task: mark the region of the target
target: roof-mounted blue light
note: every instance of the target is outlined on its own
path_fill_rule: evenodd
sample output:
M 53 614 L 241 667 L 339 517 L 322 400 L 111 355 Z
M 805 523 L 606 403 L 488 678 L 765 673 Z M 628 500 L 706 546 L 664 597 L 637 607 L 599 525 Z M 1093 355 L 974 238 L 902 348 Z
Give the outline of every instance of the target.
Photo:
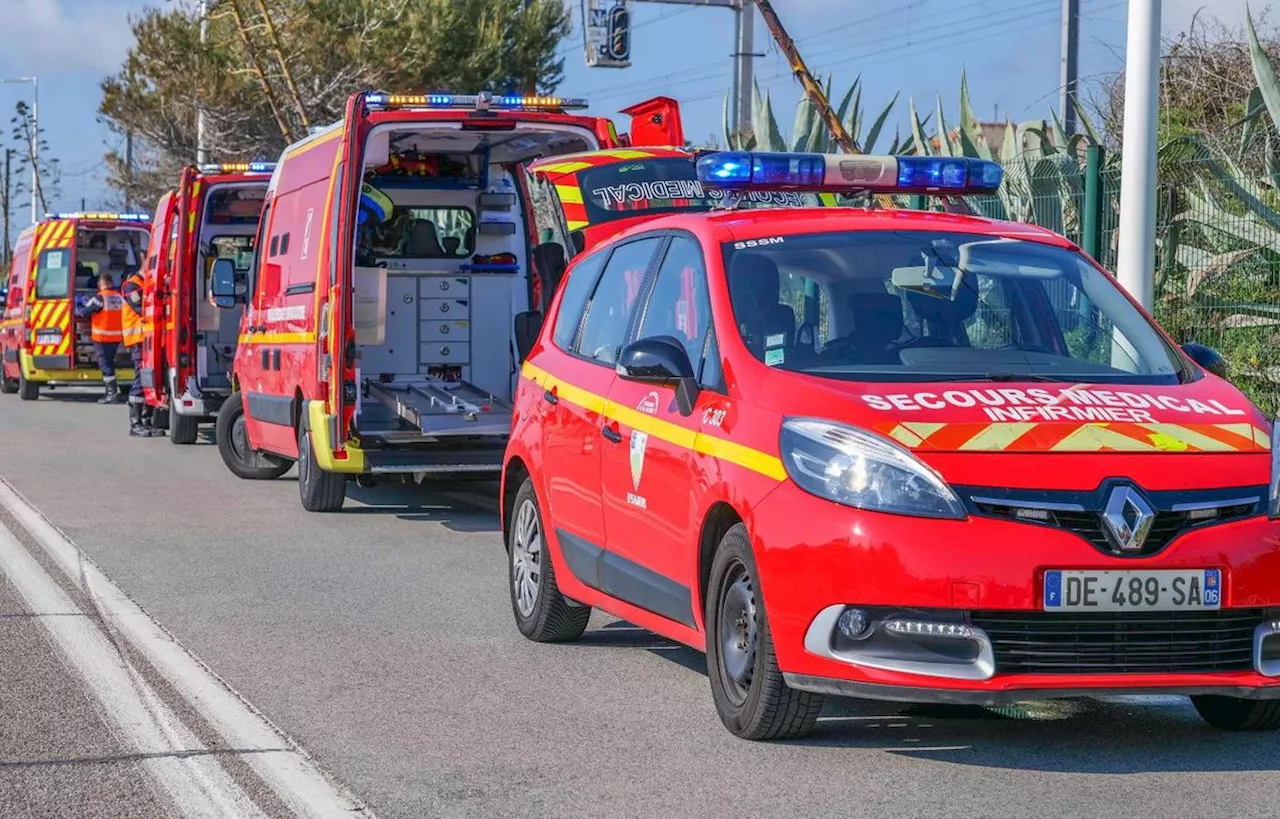
M 45 219 L 76 219 L 90 221 L 112 221 L 147 222 L 151 220 L 151 215 L 146 213 L 96 212 L 60 212 L 58 213 L 46 213 Z
M 496 96 L 488 94 L 468 95 L 440 94 L 396 94 L 374 93 L 365 95 L 365 105 L 372 109 L 457 109 L 476 110 L 497 109 L 512 110 L 546 110 L 550 111 L 584 109 L 588 107 L 586 99 L 531 95 L 502 95 Z
M 218 163 L 199 165 L 198 169 L 201 174 L 224 174 L 241 173 L 268 174 L 273 172 L 276 166 L 276 162 L 255 161 L 244 163 Z
M 735 190 L 788 190 L 822 192 L 912 193 L 948 195 L 991 193 L 999 188 L 1003 174 L 1002 168 L 995 162 L 970 158 L 849 155 L 845 154 L 726 152 L 705 153 L 696 162 L 696 178 L 706 186 Z

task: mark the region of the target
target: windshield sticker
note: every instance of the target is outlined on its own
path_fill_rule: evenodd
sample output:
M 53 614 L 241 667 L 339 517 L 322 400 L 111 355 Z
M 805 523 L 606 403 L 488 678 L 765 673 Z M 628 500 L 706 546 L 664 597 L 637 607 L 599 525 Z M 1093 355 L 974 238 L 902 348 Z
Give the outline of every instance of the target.
M 1190 417 L 1237 417 L 1247 415 L 1247 410 L 1229 407 L 1215 399 L 1204 401 L 1167 395 L 1118 390 L 1066 387 L 1055 390 L 1042 388 L 1018 389 L 1006 388 L 970 389 L 860 396 L 871 409 L 889 412 L 926 412 L 957 408 L 963 409 L 980 408 L 991 421 L 1097 421 L 1121 423 L 1154 423 L 1153 411 L 1167 416 L 1172 413 Z
M 782 364 L 785 359 L 785 352 L 783 348 L 766 349 L 764 363 L 769 366 L 776 366 Z
M 784 346 L 786 342 L 786 334 L 775 334 L 767 337 L 765 344 L 769 348 Z
M 782 236 L 773 237 L 735 242 L 733 246 L 736 249 L 742 249 L 784 244 L 786 242 Z

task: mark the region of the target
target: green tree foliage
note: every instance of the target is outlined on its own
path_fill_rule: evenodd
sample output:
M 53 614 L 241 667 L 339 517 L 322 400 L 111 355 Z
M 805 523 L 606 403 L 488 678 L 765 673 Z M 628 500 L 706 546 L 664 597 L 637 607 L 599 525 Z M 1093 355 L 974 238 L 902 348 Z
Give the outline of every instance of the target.
M 363 89 L 413 92 L 552 91 L 562 79 L 563 59 L 556 54 L 560 41 L 570 32 L 570 17 L 561 0 L 466 0 L 219 0 L 210 14 L 207 43 L 201 44 L 199 13 L 193 8 L 168 5 L 147 10 L 132 22 L 136 41 L 118 72 L 102 81 L 101 119 L 117 134 L 133 133 L 135 163 L 129 199 L 151 203 L 175 182 L 180 167 L 196 159 L 198 110 L 204 109 L 211 161 L 240 161 L 251 158 L 275 158 L 287 144 L 306 135 L 309 126 L 325 125 L 339 118 L 349 93 Z M 122 193 L 127 182 L 122 151 L 107 154 L 111 184 Z

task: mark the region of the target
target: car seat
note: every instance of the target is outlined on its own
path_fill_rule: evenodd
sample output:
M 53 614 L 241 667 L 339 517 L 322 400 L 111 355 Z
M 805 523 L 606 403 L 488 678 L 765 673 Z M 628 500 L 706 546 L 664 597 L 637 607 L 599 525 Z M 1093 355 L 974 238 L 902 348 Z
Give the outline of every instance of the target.
M 966 277 L 961 283 L 953 298 L 932 296 L 913 291 L 907 291 L 907 302 L 922 322 L 928 335 L 913 342 L 913 346 L 969 346 L 969 340 L 963 324 L 977 311 L 979 300 L 975 282 Z
M 783 348 L 784 356 L 791 351 L 796 331 L 795 311 L 789 306 L 780 303 L 780 276 L 777 266 L 771 259 L 759 254 L 740 254 L 733 260 L 728 281 L 735 317 L 744 340 L 751 352 L 757 357 L 763 359 L 765 350 Z
M 439 241 L 435 224 L 428 220 L 415 220 L 410 228 L 405 249 L 405 256 L 412 258 L 438 258 L 444 256 L 444 251 Z
M 903 305 L 898 295 L 882 292 L 852 294 L 847 302 L 854 324 L 854 330 L 844 337 L 850 350 L 849 362 L 876 364 L 895 364 L 899 362 L 896 349 L 890 349 L 902 336 L 904 325 Z

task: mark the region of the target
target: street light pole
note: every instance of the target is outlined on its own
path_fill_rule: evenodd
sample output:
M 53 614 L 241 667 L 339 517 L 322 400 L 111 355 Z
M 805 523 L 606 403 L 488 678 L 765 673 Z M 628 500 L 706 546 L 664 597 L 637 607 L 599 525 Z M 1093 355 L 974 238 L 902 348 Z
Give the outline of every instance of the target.
M 203 103 L 197 99 L 197 165 L 203 165 L 208 163 L 208 157 L 206 137 L 206 116 Z M 208 19 L 210 0 L 201 0 L 199 8 L 200 18 L 200 34 L 199 34 L 202 56 L 207 44 L 209 24 Z
M 31 110 L 30 126 L 33 130 L 29 153 L 29 158 L 32 165 L 31 207 L 31 214 L 32 224 L 36 224 L 39 220 L 37 191 L 39 187 L 38 183 L 39 139 L 38 110 L 38 78 L 34 76 L 26 77 L 0 79 L 0 84 L 22 84 L 29 83 L 33 85 L 33 100 Z
M 1129 0 L 1123 131 L 1121 191 L 1117 279 L 1141 305 L 1150 310 L 1153 300 L 1153 272 L 1155 257 L 1157 117 L 1160 50 L 1161 0 Z

